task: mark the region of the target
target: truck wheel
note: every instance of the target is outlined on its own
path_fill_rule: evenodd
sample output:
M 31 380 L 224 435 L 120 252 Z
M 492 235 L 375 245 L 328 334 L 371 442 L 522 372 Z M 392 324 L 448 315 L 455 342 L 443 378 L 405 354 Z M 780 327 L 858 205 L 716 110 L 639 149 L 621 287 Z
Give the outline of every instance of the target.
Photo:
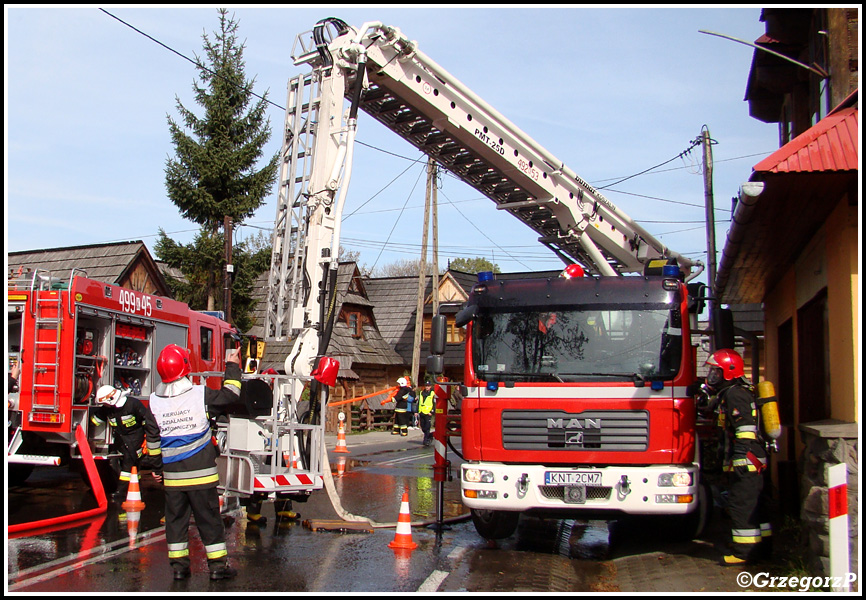
M 34 465 L 20 464 L 10 464 L 8 467 L 8 482 L 10 486 L 16 486 L 23 485 L 34 469 Z
M 709 484 L 701 482 L 698 489 L 698 504 L 694 511 L 685 515 L 663 518 L 663 525 L 669 539 L 673 541 L 690 541 L 700 537 L 710 520 L 712 514 L 713 498 Z
M 472 520 L 478 534 L 487 539 L 493 540 L 506 538 L 512 535 L 516 530 L 518 524 L 520 513 L 516 512 L 475 509 L 471 509 Z

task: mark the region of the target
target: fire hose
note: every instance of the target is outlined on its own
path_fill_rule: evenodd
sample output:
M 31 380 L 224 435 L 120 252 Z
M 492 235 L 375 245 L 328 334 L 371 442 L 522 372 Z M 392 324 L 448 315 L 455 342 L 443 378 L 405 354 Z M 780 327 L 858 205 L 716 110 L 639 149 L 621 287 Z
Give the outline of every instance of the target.
M 90 484 L 97 501 L 98 507 L 85 511 L 42 520 L 8 526 L 8 534 L 50 527 L 62 524 L 73 524 L 107 512 L 108 503 L 86 435 L 85 429 L 79 425 L 75 429 L 75 438 L 89 478 Z
M 325 487 L 333 508 L 339 517 L 346 521 L 367 523 L 374 528 L 393 528 L 397 526 L 398 522 L 388 523 L 380 523 L 368 518 L 352 514 L 343 508 L 333 480 L 327 449 L 323 447 L 323 476 Z M 391 400 L 398 389 L 396 386 L 351 399 L 327 404 L 327 406 L 335 406 L 362 400 L 384 393 L 389 394 L 383 404 Z M 447 519 L 443 519 L 441 523 L 456 523 L 470 518 L 469 513 Z M 409 526 L 416 527 L 427 526 L 440 523 L 439 519 L 420 522 L 411 522 Z M 452 445 L 449 439 L 448 444 Z

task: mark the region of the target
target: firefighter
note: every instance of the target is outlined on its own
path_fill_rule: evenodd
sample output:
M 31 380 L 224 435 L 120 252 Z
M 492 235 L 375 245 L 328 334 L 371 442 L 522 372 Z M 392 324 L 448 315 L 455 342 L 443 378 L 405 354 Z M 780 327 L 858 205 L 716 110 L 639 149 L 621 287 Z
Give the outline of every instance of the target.
M 188 376 L 191 372 L 190 353 L 184 348 L 171 343 L 162 350 L 156 363 L 161 382 L 150 396 L 151 409 L 160 427 L 162 436 L 163 472 L 165 491 L 165 522 L 169 559 L 176 581 L 190 576 L 190 561 L 188 540 L 190 513 L 194 516 L 206 554 L 211 581 L 236 577 L 237 571 L 228 565 L 225 531 L 220 514 L 218 486 L 219 480 L 216 462 L 218 451 L 213 441 L 208 410 L 215 411 L 239 400 L 241 386 L 240 351 L 230 351 L 226 358 L 225 378 L 221 390 L 215 390 L 203 385 L 194 385 Z
M 91 423 L 98 426 L 108 423 L 112 429 L 115 448 L 121 453 L 121 468 L 118 488 L 114 494 L 114 499 L 126 499 L 133 465 L 139 470 L 153 469 L 155 474 L 162 469 L 160 431 L 153 414 L 138 398 L 130 395 L 130 389 L 119 390 L 110 385 L 103 385 L 97 390 L 96 399 L 98 406 L 91 416 Z M 146 454 L 144 449 L 146 439 Z
M 734 350 L 722 349 L 713 353 L 705 363 L 709 367 L 706 384 L 718 401 L 718 423 L 725 433 L 725 459 L 723 469 L 729 473 L 730 481 L 728 500 L 728 512 L 731 519 L 732 551 L 721 559 L 724 565 L 741 565 L 770 557 L 772 529 L 769 522 L 764 489 L 764 472 L 769 458 L 761 434 L 759 414 L 755 396 L 744 379 L 744 365 L 742 357 Z
M 428 446 L 432 443 L 433 439 L 431 432 L 431 425 L 435 399 L 435 393 L 432 388 L 432 384 L 427 380 L 419 393 L 418 402 L 418 409 L 420 424 L 423 434 L 423 445 Z
M 410 423 L 411 413 L 409 409 L 410 396 L 414 396 L 414 392 L 405 377 L 401 377 L 396 381 L 399 388 L 394 397 L 395 407 L 394 422 L 392 428 L 392 435 L 396 435 L 407 436 Z

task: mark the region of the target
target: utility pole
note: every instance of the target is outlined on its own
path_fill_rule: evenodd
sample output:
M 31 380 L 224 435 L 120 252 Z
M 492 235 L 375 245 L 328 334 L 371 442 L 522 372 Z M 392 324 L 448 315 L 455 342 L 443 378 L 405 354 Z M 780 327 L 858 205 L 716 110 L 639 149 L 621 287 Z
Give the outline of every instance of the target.
M 431 204 L 432 189 L 435 188 L 435 175 L 436 165 L 432 158 L 428 158 L 427 171 L 427 179 L 423 225 L 421 255 L 419 263 L 419 276 L 417 296 L 415 329 L 414 333 L 413 354 L 411 373 L 412 385 L 418 385 L 418 375 L 420 368 L 420 347 L 422 338 L 424 319 L 424 294 L 426 287 L 426 261 Z
M 708 304 L 711 328 L 715 330 L 716 325 L 715 321 L 716 295 L 715 287 L 716 267 L 716 251 L 714 205 L 712 176 L 713 172 L 713 163 L 711 146 L 712 142 L 707 126 L 702 127 L 701 135 L 703 158 L 704 190 L 707 240 L 707 261 L 709 298 Z M 715 351 L 715 343 L 711 337 L 711 348 Z
M 438 190 L 437 186 L 438 170 L 436 163 L 431 160 L 431 166 L 433 170 L 432 177 L 432 200 L 431 205 L 432 215 L 432 262 L 433 266 L 432 273 L 432 288 L 433 292 L 432 315 L 437 315 L 439 311 L 439 304 L 438 289 L 439 285 L 438 266 Z
M 231 322 L 231 283 L 233 271 L 232 256 L 232 218 L 228 216 L 224 216 L 224 243 L 226 263 L 224 278 L 224 314 L 226 322 Z

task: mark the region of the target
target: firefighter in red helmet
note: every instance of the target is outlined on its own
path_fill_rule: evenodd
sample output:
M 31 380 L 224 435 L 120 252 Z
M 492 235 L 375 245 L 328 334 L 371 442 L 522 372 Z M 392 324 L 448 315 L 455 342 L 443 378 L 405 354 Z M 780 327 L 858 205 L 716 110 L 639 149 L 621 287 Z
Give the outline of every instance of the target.
M 725 433 L 725 457 L 724 470 L 728 472 L 731 479 L 728 496 L 728 512 L 731 519 L 731 553 L 724 556 L 721 562 L 725 565 L 741 565 L 769 557 L 772 531 L 770 526 L 764 491 L 764 473 L 769 458 L 762 437 L 758 407 L 754 393 L 744 378 L 744 363 L 739 353 L 730 349 L 720 349 L 713 353 L 706 362 L 708 369 L 706 384 L 718 400 L 718 423 Z
M 190 561 L 188 541 L 189 520 L 192 512 L 206 551 L 211 580 L 232 578 L 238 573 L 228 565 L 224 526 L 220 515 L 216 459 L 218 452 L 213 442 L 208 411 L 216 411 L 238 400 L 241 387 L 240 352 L 236 349 L 227 356 L 223 387 L 218 391 L 203 385 L 195 385 L 188 377 L 192 371 L 188 350 L 172 343 L 161 350 L 156 367 L 162 381 L 150 397 L 150 406 L 161 432 L 165 502 L 166 538 L 170 562 L 176 579 L 184 579 L 190 576 Z

